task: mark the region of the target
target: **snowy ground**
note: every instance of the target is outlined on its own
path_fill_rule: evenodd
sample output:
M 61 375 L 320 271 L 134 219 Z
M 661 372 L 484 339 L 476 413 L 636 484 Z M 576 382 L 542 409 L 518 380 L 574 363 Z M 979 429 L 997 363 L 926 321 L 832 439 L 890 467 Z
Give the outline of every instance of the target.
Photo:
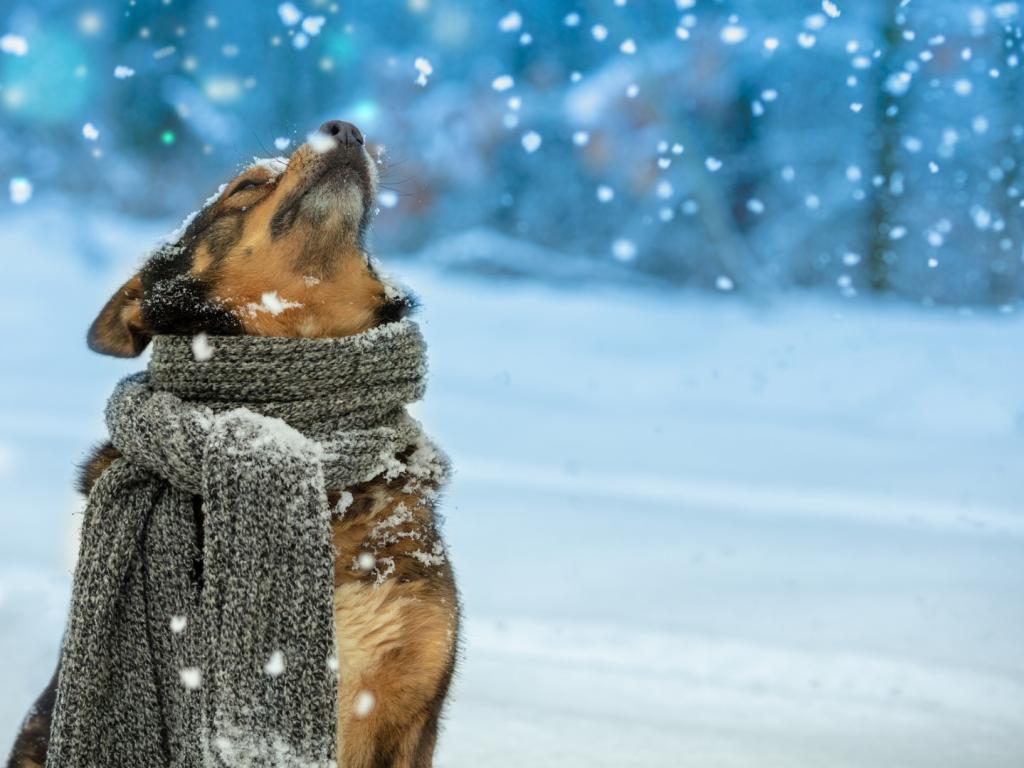
M 521 284 L 500 286 L 389 263 L 423 295 L 425 331 L 432 345 L 432 387 L 420 414 L 453 457 L 458 473 L 447 500 L 447 526 L 467 610 L 465 652 L 438 761 L 439 766 L 814 767 L 1018 767 L 1024 758 L 1024 322 L 1014 316 L 976 316 L 794 299 L 756 310 L 737 300 L 599 290 L 559 291 Z M 139 365 L 99 358 L 85 351 L 81 335 L 97 309 L 158 230 L 126 221 L 27 213 L 0 221 L 2 263 L 0 415 L 0 749 L 5 752 L 22 711 L 50 674 L 67 599 L 73 464 L 102 433 L 101 406 L 114 380 Z M 72 242 L 93 243 L 81 256 Z

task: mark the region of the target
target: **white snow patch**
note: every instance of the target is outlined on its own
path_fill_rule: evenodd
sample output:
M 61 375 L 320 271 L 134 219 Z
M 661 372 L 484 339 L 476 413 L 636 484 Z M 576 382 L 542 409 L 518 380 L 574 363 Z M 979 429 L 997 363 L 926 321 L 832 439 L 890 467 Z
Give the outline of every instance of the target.
M 288 167 L 288 159 L 282 156 L 266 158 L 253 157 L 252 161 L 248 167 L 249 169 L 256 168 L 261 168 L 265 170 L 270 174 L 271 178 L 276 178 L 282 174 Z
M 334 510 L 335 513 L 342 513 L 348 509 L 354 500 L 353 494 L 347 490 L 343 490 L 340 494 L 338 500 L 335 505 Z
M 264 671 L 267 676 L 274 678 L 278 677 L 285 671 L 286 663 L 284 653 L 280 650 L 274 650 L 271 654 L 268 660 L 264 666 Z
M 209 337 L 205 332 L 201 332 L 193 336 L 191 343 L 191 349 L 194 359 L 199 362 L 204 362 L 209 360 L 214 356 L 215 349 L 210 342 Z
M 374 695 L 369 690 L 361 690 L 356 696 L 353 705 L 353 711 L 357 718 L 363 718 L 370 714 L 374 707 L 376 702 Z
M 304 305 L 300 302 L 296 302 L 281 298 L 275 290 L 262 293 L 260 304 L 250 303 L 245 308 L 252 314 L 260 312 L 268 312 L 272 315 L 276 316 L 289 309 L 299 308 Z
M 373 553 L 366 551 L 359 553 L 357 560 L 357 566 L 359 570 L 369 572 L 376 566 L 376 559 Z
M 187 628 L 187 617 L 183 615 L 174 615 L 170 618 L 169 625 L 171 631 L 176 634 L 181 634 Z
M 184 687 L 190 690 L 196 690 L 202 686 L 202 676 L 200 668 L 194 667 L 186 667 L 179 670 L 179 675 L 181 683 Z
M 315 131 L 308 134 L 306 138 L 309 145 L 313 151 L 319 154 L 325 153 L 335 149 L 338 145 L 337 141 L 331 136 L 319 131 Z

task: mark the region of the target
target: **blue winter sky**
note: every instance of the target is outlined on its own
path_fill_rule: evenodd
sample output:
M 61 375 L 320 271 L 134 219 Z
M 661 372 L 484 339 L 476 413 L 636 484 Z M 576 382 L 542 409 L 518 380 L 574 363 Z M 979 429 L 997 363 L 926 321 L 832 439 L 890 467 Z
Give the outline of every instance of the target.
M 382 267 L 419 292 L 432 372 L 428 395 L 416 414 L 452 457 L 456 473 L 443 510 L 466 612 L 466 643 L 437 766 L 837 767 L 1018 768 L 1024 751 L 1024 346 L 1022 9 L 1018 3 L 947 0 L 696 0 L 268 2 L 6 0 L 0 10 L 0 640 L 0 753 L 51 671 L 63 631 L 80 500 L 73 491 L 74 464 L 103 436 L 102 405 L 117 379 L 143 365 L 88 353 L 83 333 L 102 304 L 160 238 L 254 156 L 286 154 L 327 118 L 359 124 L 385 163 L 372 244 Z
M 416 253 L 472 228 L 514 238 L 558 253 L 529 264 L 489 264 L 502 256 L 475 253 L 476 266 L 518 272 L 569 272 L 577 281 L 636 274 L 667 284 L 750 291 L 812 287 L 839 298 L 888 291 L 918 303 L 1013 304 L 1021 299 L 1022 101 L 1020 8 L 1017 3 L 886 0 L 852 3 L 811 0 L 607 0 L 503 3 L 444 0 L 381 0 L 374 2 L 239 3 L 205 0 L 75 2 L 11 0 L 0 12 L 4 41 L 0 62 L 0 163 L 21 194 L 73 193 L 95 207 L 172 217 L 199 204 L 236 166 L 253 155 L 285 153 L 325 119 L 340 117 L 356 122 L 383 151 L 387 172 L 377 244 L 385 252 Z

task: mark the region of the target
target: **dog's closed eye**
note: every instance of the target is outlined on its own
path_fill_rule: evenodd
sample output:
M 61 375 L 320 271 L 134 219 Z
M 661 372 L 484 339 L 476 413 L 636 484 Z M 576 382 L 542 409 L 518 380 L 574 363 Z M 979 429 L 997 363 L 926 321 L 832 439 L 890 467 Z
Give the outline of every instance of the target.
M 229 196 L 233 196 L 243 191 L 263 186 L 268 183 L 268 180 L 251 179 L 242 182 L 236 187 L 232 191 Z

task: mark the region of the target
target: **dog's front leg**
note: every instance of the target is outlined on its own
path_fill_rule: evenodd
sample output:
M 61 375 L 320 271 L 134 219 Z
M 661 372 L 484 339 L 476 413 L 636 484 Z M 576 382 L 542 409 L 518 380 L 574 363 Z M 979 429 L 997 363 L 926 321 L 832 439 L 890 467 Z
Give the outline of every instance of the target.
M 335 523 L 334 538 L 336 548 L 334 601 L 339 663 L 338 768 L 430 768 L 442 710 L 455 665 L 459 618 L 458 601 L 453 575 L 430 507 L 401 494 L 376 489 L 356 496 L 343 519 Z

